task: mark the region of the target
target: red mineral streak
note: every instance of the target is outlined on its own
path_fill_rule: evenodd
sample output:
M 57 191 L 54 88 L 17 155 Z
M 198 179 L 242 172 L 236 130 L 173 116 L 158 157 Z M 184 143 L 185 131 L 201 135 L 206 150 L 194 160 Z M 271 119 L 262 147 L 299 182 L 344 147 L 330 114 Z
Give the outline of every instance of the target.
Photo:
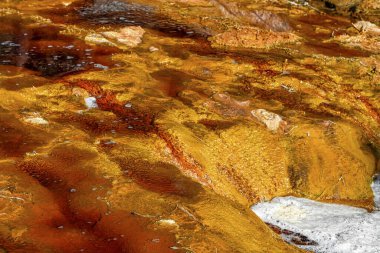
M 96 97 L 99 108 L 104 111 L 109 111 L 113 113 L 120 119 L 124 121 L 122 124 L 124 128 L 144 132 L 149 132 L 153 130 L 153 122 L 154 116 L 147 113 L 140 112 L 133 108 L 128 108 L 124 105 L 128 102 L 122 102 L 118 101 L 115 94 L 111 91 L 103 90 L 98 82 L 94 81 L 82 80 L 77 80 L 73 81 L 66 81 L 66 85 L 74 87 L 79 87 L 84 89 L 92 95 L 90 96 Z
M 209 184 L 207 180 L 204 176 L 202 170 L 199 165 L 197 165 L 195 161 L 191 161 L 177 145 L 173 143 L 172 138 L 169 134 L 162 130 L 156 125 L 154 123 L 154 116 L 147 113 L 142 113 L 133 108 L 126 108 L 124 103 L 118 101 L 115 94 L 110 91 L 106 91 L 102 89 L 99 82 L 84 80 L 76 80 L 74 81 L 66 81 L 66 85 L 83 88 L 93 96 L 97 98 L 97 104 L 101 110 L 113 112 L 118 117 L 125 120 L 128 120 L 126 124 L 122 123 L 123 126 L 132 126 L 135 131 L 146 133 L 155 133 L 166 142 L 168 148 L 171 150 L 172 154 L 184 169 L 192 173 L 203 183 L 207 185 Z

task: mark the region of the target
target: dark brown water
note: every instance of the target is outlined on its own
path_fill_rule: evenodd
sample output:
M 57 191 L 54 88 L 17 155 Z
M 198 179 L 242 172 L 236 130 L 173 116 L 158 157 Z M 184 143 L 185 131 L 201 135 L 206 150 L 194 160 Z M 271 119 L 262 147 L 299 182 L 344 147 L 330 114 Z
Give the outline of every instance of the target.
M 80 17 L 72 17 L 93 25 L 113 25 L 136 26 L 140 26 L 159 31 L 168 35 L 178 37 L 209 37 L 209 32 L 204 28 L 193 26 L 189 24 L 177 22 L 162 14 L 156 9 L 150 6 L 134 3 L 130 3 L 126 1 L 108 0 L 94 0 L 92 1 L 84 1 L 84 4 L 79 1 L 74 5 L 77 5 L 76 10 L 79 16 Z
M 109 57 L 113 53 L 117 52 L 117 49 L 109 47 L 95 47 L 87 45 L 82 41 L 73 37 L 60 34 L 61 28 L 50 24 L 35 26 L 32 22 L 24 21 L 19 15 L 9 15 L 0 17 L 0 65 L 10 65 L 18 67 L 22 67 L 34 71 L 43 76 L 51 77 L 52 76 L 60 76 L 68 74 L 92 69 L 97 70 L 107 69 L 113 65 Z

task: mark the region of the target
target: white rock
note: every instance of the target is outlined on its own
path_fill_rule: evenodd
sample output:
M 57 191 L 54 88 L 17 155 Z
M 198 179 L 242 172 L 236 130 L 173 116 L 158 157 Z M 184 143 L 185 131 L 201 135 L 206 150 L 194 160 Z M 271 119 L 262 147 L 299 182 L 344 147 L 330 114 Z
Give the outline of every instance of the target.
M 367 21 L 359 21 L 352 25 L 357 29 L 363 32 L 368 32 L 378 34 L 380 35 L 380 27 L 377 26 L 377 25 Z
M 30 157 L 38 155 L 38 153 L 34 150 L 31 152 L 27 152 L 25 155 Z
M 113 43 L 106 38 L 102 35 L 101 34 L 93 33 L 94 34 L 90 34 L 85 37 L 85 41 L 92 44 L 104 44 L 112 46 L 116 46 L 117 45 Z
M 269 130 L 273 131 L 277 131 L 280 127 L 284 127 L 287 125 L 286 121 L 283 120 L 282 117 L 274 113 L 268 111 L 264 109 L 257 109 L 251 111 L 252 116 L 253 116 L 258 120 L 266 125 Z
M 103 32 L 100 34 L 104 37 L 103 38 L 115 39 L 116 40 L 120 35 L 120 33 L 115 31 L 105 31 L 107 32 Z
M 131 27 L 126 27 L 119 30 L 119 32 L 111 31 L 107 31 L 102 33 L 103 36 L 108 39 L 116 41 L 118 43 L 131 47 L 135 47 L 141 43 L 145 30 L 139 26 L 129 26 Z
M 156 47 L 152 46 L 150 48 L 149 46 L 149 51 L 151 52 L 155 52 L 160 50 Z
M 26 117 L 28 118 L 24 118 L 24 121 L 31 124 L 40 125 L 45 125 L 49 124 L 48 121 L 47 121 L 41 117 Z
M 95 97 L 88 97 L 86 98 L 85 99 L 85 103 L 88 109 L 93 109 L 98 108 L 98 106 L 97 101 Z
M 139 45 L 142 41 L 143 35 L 145 34 L 145 30 L 139 26 L 131 26 L 120 29 L 119 31 L 107 31 L 99 33 L 93 33 L 89 34 L 85 37 L 85 41 L 89 43 L 96 44 L 106 44 L 111 46 L 115 46 L 122 45 L 130 47 L 135 47 Z
M 260 203 L 250 208 L 264 221 L 288 230 L 305 235 L 310 239 L 315 241 L 319 244 L 315 246 L 298 246 L 317 253 L 380 253 L 380 212 L 376 211 L 371 213 L 364 209 L 343 205 L 322 203 L 302 198 L 288 197 L 278 197 L 269 202 Z M 375 197 L 376 204 L 379 205 L 380 197 L 380 180 L 376 179 L 372 185 Z
M 158 221 L 159 224 L 164 225 L 171 226 L 175 226 L 177 225 L 175 220 L 169 219 L 162 219 Z

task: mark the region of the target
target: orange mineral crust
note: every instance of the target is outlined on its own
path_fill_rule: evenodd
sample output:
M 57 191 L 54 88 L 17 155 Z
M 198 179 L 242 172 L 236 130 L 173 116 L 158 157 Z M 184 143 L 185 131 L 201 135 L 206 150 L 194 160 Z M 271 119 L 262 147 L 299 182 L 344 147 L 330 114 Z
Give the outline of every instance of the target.
M 251 206 L 278 197 L 291 196 L 376 210 L 371 184 L 374 175 L 380 173 L 380 100 L 379 96 L 380 64 L 380 21 L 377 14 L 380 6 L 368 1 L 352 1 L 160 0 L 8 0 L 0 2 L 0 252 L 46 252 L 63 253 L 86 252 L 96 253 L 111 252 L 143 253 L 180 252 L 243 252 L 307 252 L 299 246 L 315 246 L 319 243 L 309 236 L 263 221 L 250 210 Z

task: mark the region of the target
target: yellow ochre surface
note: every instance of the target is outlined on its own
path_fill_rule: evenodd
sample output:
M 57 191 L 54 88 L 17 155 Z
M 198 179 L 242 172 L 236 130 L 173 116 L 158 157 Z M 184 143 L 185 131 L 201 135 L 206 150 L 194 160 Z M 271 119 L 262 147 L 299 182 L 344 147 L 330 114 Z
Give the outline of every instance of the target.
M 132 0 L 4 0 L 0 5 L 0 252 L 158 252 L 243 252 L 305 252 L 285 242 L 249 209 L 251 205 L 277 197 L 289 195 L 373 209 L 372 176 L 379 172 L 380 125 L 380 6 L 370 1 L 332 1 L 324 5 L 317 0 L 305 5 L 301 1 L 195 0 Z

